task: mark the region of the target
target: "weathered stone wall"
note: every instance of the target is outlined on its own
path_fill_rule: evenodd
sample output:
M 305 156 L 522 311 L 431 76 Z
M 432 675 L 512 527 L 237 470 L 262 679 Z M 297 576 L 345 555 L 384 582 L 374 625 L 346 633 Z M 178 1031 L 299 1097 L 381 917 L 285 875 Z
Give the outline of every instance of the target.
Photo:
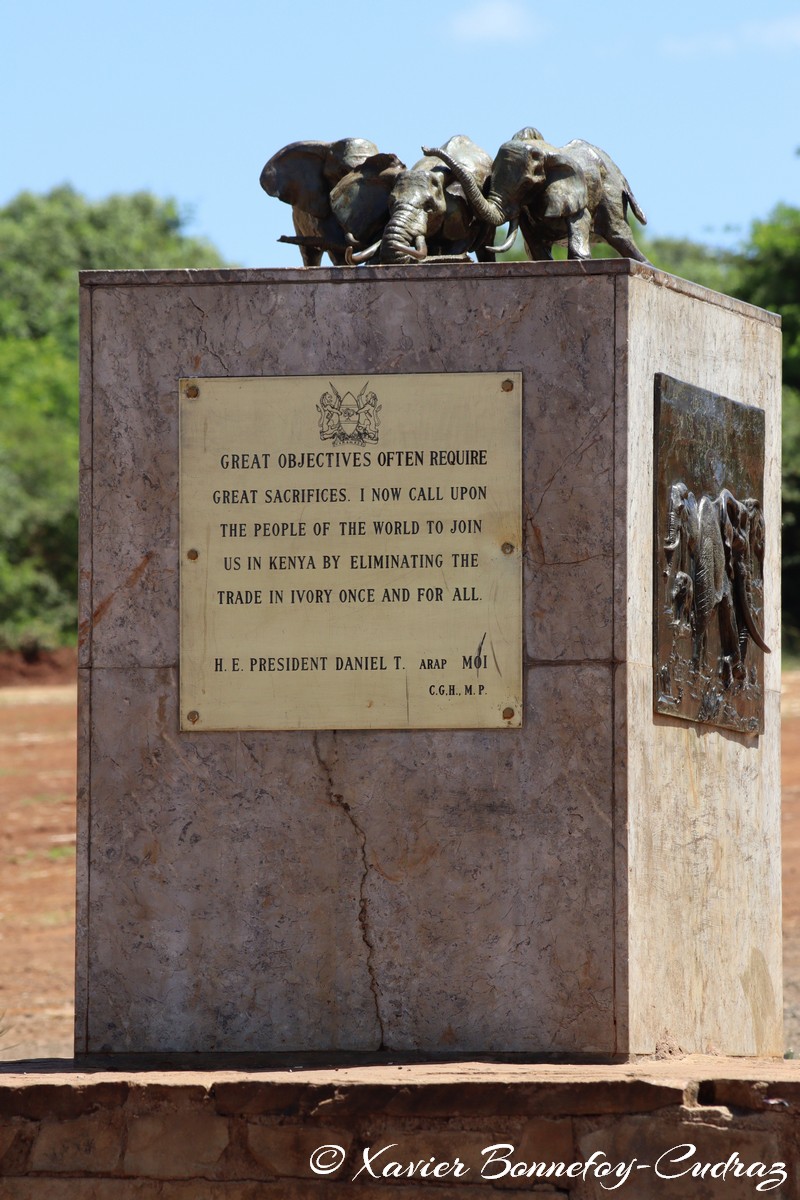
M 139 1200 L 143 1198 L 233 1200 L 389 1197 L 396 1194 L 428 1200 L 465 1200 L 496 1188 L 567 1200 L 598 1200 L 608 1194 L 660 1200 L 753 1200 L 765 1179 L 780 1183 L 781 1163 L 788 1181 L 766 1193 L 787 1200 L 797 1195 L 800 1142 L 800 1080 L 787 1063 L 743 1075 L 713 1059 L 703 1064 L 642 1064 L 642 1074 L 616 1069 L 507 1067 L 463 1063 L 460 1067 L 381 1067 L 353 1070 L 260 1074 L 216 1072 L 54 1075 L 0 1076 L 0 1196 L 5 1200 Z M 588 1160 L 621 1173 L 616 1175 L 580 1169 Z M 609 1193 L 624 1171 L 628 1181 Z
M 628 871 L 627 994 L 630 998 L 630 1052 L 649 1054 L 659 1038 L 669 1037 L 686 1050 L 743 1054 L 782 1053 L 780 903 L 780 452 L 781 370 L 779 330 L 766 324 L 758 310 L 746 309 L 744 320 L 732 304 L 700 303 L 680 288 L 655 286 L 637 275 L 626 294 L 625 402 L 617 408 L 618 438 L 626 438 L 626 519 L 619 531 L 617 561 L 625 561 L 625 684 L 618 700 L 627 725 L 625 804 Z M 640 602 L 653 586 L 653 375 L 660 371 L 737 401 L 761 407 L 765 413 L 764 505 L 770 535 L 765 565 L 767 643 L 774 651 L 765 657 L 765 732 L 757 739 L 667 717 L 653 717 L 653 607 Z
M 770 408 L 771 430 L 777 428 L 777 385 L 750 394 L 757 371 L 735 376 L 736 348 L 779 362 L 776 322 L 756 310 L 624 261 L 302 271 L 89 273 L 83 277 L 83 506 L 78 948 L 76 1046 L 78 1052 L 335 1050 L 488 1051 L 614 1055 L 650 1051 L 665 1032 L 686 1051 L 780 1052 L 779 872 L 776 713 L 756 746 L 737 735 L 698 735 L 653 714 L 643 638 L 652 616 L 652 493 L 647 456 L 631 461 L 652 434 L 652 371 L 666 370 Z M 178 379 L 182 377 L 483 370 L 523 371 L 524 659 L 526 710 L 522 731 L 180 733 L 178 715 Z M 777 594 L 771 591 L 767 638 L 775 642 Z M 774 568 L 778 528 L 773 497 L 769 529 Z M 658 772 L 645 769 L 657 725 Z M 700 816 L 680 801 L 688 793 L 699 797 Z M 776 485 L 773 438 L 768 483 Z

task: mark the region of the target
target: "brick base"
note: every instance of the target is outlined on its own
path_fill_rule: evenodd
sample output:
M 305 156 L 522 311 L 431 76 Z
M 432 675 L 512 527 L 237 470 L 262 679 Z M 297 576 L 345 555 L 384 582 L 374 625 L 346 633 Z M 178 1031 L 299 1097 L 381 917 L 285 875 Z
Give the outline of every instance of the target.
M 545 1197 L 592 1200 L 613 1195 L 671 1200 L 758 1197 L 757 1184 L 787 1176 L 786 1182 L 769 1189 L 768 1195 L 787 1198 L 798 1194 L 800 1073 L 792 1063 L 689 1058 L 600 1067 L 473 1063 L 269 1070 L 113 1070 L 67 1064 L 14 1063 L 0 1067 L 0 1199 L 14 1200 L 141 1200 L 150 1196 L 172 1200 L 262 1200 L 273 1196 L 282 1200 L 389 1197 L 397 1187 L 407 1199 L 461 1200 L 497 1186 Z

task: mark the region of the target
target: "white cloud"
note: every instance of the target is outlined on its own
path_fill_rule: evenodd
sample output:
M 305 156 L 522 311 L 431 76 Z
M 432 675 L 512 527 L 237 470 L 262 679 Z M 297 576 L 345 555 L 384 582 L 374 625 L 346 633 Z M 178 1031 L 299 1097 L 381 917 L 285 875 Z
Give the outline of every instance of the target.
M 452 17 L 450 24 L 452 33 L 462 41 L 481 42 L 492 41 L 499 42 L 522 37 L 528 39 L 541 37 L 547 27 L 535 18 L 525 5 L 515 0 L 477 0 Z
M 755 36 L 765 47 L 780 49 L 791 48 L 795 49 L 800 48 L 800 16 L 796 16 L 764 23 L 760 29 L 756 28 Z
M 681 57 L 713 56 L 717 57 L 734 55 L 759 49 L 770 51 L 791 51 L 800 49 L 800 15 L 761 21 L 751 21 L 693 36 L 664 38 L 662 48 L 669 54 Z

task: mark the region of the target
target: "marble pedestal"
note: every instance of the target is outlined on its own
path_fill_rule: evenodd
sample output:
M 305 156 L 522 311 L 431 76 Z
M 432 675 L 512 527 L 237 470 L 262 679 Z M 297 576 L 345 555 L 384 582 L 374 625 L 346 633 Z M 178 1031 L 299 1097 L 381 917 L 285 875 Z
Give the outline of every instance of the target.
M 653 714 L 653 379 L 658 371 L 766 410 L 766 639 L 779 646 L 780 351 L 777 318 L 629 261 L 314 270 L 91 272 L 82 274 L 82 596 L 76 1049 L 77 1053 L 319 1051 L 629 1056 L 651 1054 L 659 1043 L 687 1051 L 770 1056 L 781 1053 L 779 782 L 779 655 L 767 658 L 765 733 L 751 738 Z M 524 660 L 526 713 L 521 731 L 180 733 L 178 706 L 178 379 L 182 377 L 464 371 L 523 373 Z

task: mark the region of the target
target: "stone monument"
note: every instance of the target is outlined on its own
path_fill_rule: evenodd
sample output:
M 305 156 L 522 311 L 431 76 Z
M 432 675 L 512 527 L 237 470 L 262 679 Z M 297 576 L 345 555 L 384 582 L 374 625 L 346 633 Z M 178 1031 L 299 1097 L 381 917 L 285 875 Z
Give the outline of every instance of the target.
M 201 1051 L 638 1056 L 666 1043 L 692 1053 L 781 1054 L 779 708 L 780 344 L 777 318 L 625 258 L 621 261 L 83 274 L 81 715 L 76 1050 L 79 1054 Z M 718 591 L 702 582 L 718 559 Z

